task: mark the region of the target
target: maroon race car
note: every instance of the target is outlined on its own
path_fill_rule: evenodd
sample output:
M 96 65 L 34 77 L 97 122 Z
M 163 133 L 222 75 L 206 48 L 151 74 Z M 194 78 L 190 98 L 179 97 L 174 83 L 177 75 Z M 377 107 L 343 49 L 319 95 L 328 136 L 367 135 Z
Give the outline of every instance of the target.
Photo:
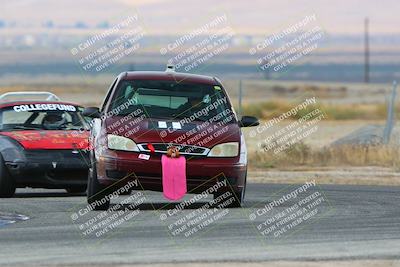
M 93 107 L 85 109 L 83 115 L 93 117 L 91 136 L 91 165 L 88 182 L 88 201 L 95 210 L 109 209 L 110 199 L 105 197 L 110 191 L 104 189 L 121 180 L 125 183 L 129 180 L 137 178 L 140 184 L 139 189 L 162 191 L 162 175 L 161 158 L 171 146 L 179 148 L 179 153 L 187 158 L 186 174 L 188 191 L 198 193 L 219 180 L 226 179 L 229 183 L 214 194 L 214 197 L 232 189 L 238 199 L 230 206 L 240 206 L 244 199 L 247 170 L 247 154 L 243 135 L 240 128 L 258 125 L 258 121 L 255 117 L 244 116 L 238 120 L 227 95 L 220 81 L 214 77 L 177 73 L 171 68 L 164 72 L 125 72 L 120 74 L 112 84 L 100 109 Z

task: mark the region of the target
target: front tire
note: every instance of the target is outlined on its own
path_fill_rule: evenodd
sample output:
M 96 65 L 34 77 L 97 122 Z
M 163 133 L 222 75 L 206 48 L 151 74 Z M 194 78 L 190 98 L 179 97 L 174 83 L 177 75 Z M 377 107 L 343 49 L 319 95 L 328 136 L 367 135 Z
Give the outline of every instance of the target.
M 110 205 L 110 201 L 107 197 L 106 199 L 107 192 L 106 187 L 102 185 L 98 182 L 96 164 L 94 160 L 92 160 L 91 164 L 92 166 L 93 167 L 89 168 L 88 177 L 88 181 L 87 200 L 88 204 L 92 206 L 93 210 L 108 210 L 108 209 Z
M 240 189 L 242 190 L 235 191 L 229 190 L 221 191 L 215 194 L 214 195 L 214 199 L 224 194 L 229 191 L 229 192 L 233 193 L 227 199 L 223 200 L 218 204 L 222 204 L 224 201 L 233 197 L 234 198 L 232 202 L 224 207 L 225 208 L 241 208 L 244 202 L 244 198 L 245 188 Z
M 243 187 L 236 190 L 234 190 L 231 188 L 223 190 L 214 194 L 214 199 L 224 194 L 229 191 L 230 192 L 232 193 L 230 197 L 232 197 L 235 199 L 228 205 L 224 207 L 227 208 L 239 208 L 243 206 L 244 202 L 246 189 L 247 183 L 247 170 L 246 172 L 245 179 Z
M 14 179 L 10 175 L 6 166 L 3 158 L 1 154 L 0 155 L 0 198 L 10 198 L 15 195 L 16 188 L 16 184 Z

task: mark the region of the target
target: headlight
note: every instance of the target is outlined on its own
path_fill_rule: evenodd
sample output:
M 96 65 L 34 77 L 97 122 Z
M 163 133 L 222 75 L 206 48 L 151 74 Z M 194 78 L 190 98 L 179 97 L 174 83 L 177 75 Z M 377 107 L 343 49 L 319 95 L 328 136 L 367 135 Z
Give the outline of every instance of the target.
M 109 134 L 107 135 L 108 143 L 108 147 L 109 149 L 127 151 L 134 151 L 139 152 L 139 149 L 134 141 L 128 138 L 120 136 Z
M 208 155 L 208 157 L 234 157 L 238 156 L 239 152 L 239 143 L 237 142 L 231 142 L 229 143 L 225 143 L 214 146 L 211 150 Z

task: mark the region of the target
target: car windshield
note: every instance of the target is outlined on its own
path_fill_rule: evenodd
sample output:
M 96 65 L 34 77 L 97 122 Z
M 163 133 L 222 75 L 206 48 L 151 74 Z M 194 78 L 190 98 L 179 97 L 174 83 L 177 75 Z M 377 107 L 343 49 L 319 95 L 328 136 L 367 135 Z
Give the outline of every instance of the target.
M 76 130 L 84 128 L 86 129 L 87 125 L 81 114 L 82 108 L 71 105 L 42 103 L 37 103 L 33 104 L 17 105 L 4 108 L 0 110 L 0 131 L 19 130 Z
M 230 107 L 227 97 L 222 89 L 219 85 L 198 84 L 170 81 L 136 80 L 134 81 L 124 81 L 119 84 L 116 95 L 113 100 L 109 111 L 116 115 L 125 116 L 129 114 L 139 114 L 144 115 L 149 118 L 180 119 L 190 118 L 192 120 L 203 121 L 207 121 L 220 114 L 224 114 Z M 224 119 L 221 115 L 215 121 Z

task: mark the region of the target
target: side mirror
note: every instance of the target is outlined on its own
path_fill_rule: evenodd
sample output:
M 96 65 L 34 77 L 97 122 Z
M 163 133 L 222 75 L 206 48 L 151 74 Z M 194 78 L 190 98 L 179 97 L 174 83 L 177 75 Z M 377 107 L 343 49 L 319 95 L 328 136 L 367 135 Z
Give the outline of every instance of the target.
M 259 125 L 259 121 L 258 118 L 251 116 L 242 116 L 241 120 L 239 122 L 239 126 L 242 127 L 250 127 Z
M 83 116 L 93 118 L 100 118 L 101 116 L 99 109 L 100 108 L 94 107 L 88 107 L 84 109 L 82 113 Z

